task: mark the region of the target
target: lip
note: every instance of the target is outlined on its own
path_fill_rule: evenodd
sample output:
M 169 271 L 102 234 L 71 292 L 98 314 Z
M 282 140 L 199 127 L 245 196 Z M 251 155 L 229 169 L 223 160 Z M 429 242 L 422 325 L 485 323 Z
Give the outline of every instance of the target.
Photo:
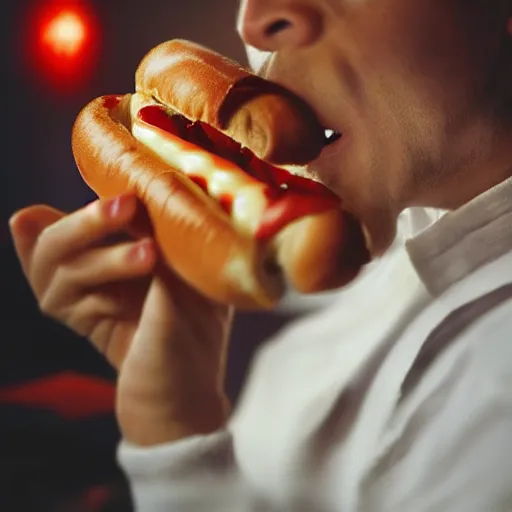
M 346 197 L 340 189 L 335 186 L 336 179 L 332 172 L 333 168 L 332 161 L 335 161 L 334 167 L 337 168 L 340 163 L 341 155 L 345 150 L 344 146 L 348 143 L 346 132 L 338 132 L 342 135 L 333 142 L 324 146 L 319 156 L 312 162 L 305 167 L 304 174 L 306 177 L 314 179 L 328 188 L 338 196 L 343 206 L 344 210 L 358 220 L 367 250 L 374 256 L 380 255 L 382 251 L 376 251 L 368 227 L 351 207 L 349 202 L 347 202 Z

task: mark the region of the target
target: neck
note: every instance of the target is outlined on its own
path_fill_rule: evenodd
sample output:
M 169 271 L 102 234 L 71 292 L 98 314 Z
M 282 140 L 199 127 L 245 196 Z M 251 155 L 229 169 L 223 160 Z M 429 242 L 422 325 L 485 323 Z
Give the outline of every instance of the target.
M 419 195 L 419 199 L 414 206 L 421 206 L 432 207 L 450 210 L 456 209 L 470 201 L 487 190 L 512 176 L 512 130 L 506 130 L 481 124 L 468 129 L 448 150 L 451 158 L 437 166 L 438 172 L 433 174 L 435 183 L 429 186 L 426 193 Z

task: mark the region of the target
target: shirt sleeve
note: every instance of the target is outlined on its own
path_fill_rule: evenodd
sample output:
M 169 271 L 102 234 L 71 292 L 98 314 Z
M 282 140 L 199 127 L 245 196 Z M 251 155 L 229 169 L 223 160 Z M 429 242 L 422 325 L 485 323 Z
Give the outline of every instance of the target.
M 209 435 L 195 436 L 176 442 L 149 447 L 139 447 L 122 440 L 118 449 L 118 460 L 129 481 L 135 512 L 271 512 L 275 510 L 261 497 L 252 492 L 241 476 L 234 459 L 231 433 L 227 431 L 220 431 Z
M 485 317 L 464 334 L 432 371 L 442 376 L 434 384 L 418 390 L 416 403 L 405 416 L 402 426 L 367 480 L 361 486 L 359 511 L 364 512 L 382 511 L 405 512 L 508 512 L 512 510 L 512 321 L 511 316 L 512 304 L 509 302 Z
M 149 447 L 140 447 L 123 440 L 118 449 L 118 460 L 129 481 L 135 510 L 145 512 L 169 512 L 210 511 L 215 512 L 236 510 L 243 498 L 244 493 L 234 461 L 231 434 L 227 431 L 221 431 L 208 435 L 195 436 L 176 442 Z

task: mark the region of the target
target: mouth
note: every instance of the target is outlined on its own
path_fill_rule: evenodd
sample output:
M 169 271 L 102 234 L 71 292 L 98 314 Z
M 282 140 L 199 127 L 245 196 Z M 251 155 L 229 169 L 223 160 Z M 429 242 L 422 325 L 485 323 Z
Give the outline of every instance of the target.
M 300 91 L 294 90 L 290 88 L 297 95 L 304 100 L 314 114 L 316 115 L 320 125 L 323 129 L 324 133 L 323 148 L 325 148 L 332 145 L 342 138 L 342 133 L 334 128 L 328 128 L 329 124 L 326 117 L 322 116 L 313 101 L 305 95 L 302 95 Z M 270 73 L 273 59 L 270 53 L 267 57 L 263 56 L 262 52 L 256 51 L 251 47 L 248 46 L 249 52 L 253 54 L 255 59 L 261 59 L 262 63 L 259 67 L 257 75 L 266 80 L 273 80 L 287 88 L 289 88 L 289 84 L 282 83 L 277 78 L 274 73 Z
M 330 146 L 336 142 L 340 139 L 341 139 L 342 135 L 339 131 L 332 129 L 328 128 L 324 128 L 324 147 Z
M 342 199 L 340 192 L 335 186 L 336 180 L 333 174 L 332 165 L 333 159 L 337 160 L 337 155 L 343 145 L 342 142 L 346 140 L 346 133 L 339 129 L 333 128 L 333 126 L 326 118 L 320 120 L 320 124 L 323 128 L 323 146 L 318 156 L 315 160 L 304 166 L 292 166 L 286 168 L 294 174 L 319 182 L 325 186 Z M 330 128 L 325 127 L 330 126 Z

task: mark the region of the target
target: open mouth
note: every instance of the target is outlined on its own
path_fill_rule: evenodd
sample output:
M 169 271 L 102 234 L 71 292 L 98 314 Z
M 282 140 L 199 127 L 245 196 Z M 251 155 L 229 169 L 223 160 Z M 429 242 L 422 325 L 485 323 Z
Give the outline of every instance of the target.
M 339 132 L 335 130 L 331 129 L 324 129 L 324 135 L 325 141 L 323 145 L 328 146 L 334 143 L 339 140 L 342 136 L 343 135 Z

